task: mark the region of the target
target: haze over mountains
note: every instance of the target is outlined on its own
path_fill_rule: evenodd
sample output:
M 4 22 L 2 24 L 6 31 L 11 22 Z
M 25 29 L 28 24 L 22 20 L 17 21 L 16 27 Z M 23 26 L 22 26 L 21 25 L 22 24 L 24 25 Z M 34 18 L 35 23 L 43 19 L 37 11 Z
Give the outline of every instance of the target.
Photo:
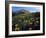
M 12 15 L 16 15 L 15 16 L 17 15 L 24 14 L 30 14 L 28 15 L 33 14 L 39 14 L 41 12 L 33 12 L 23 9 L 19 10 L 17 10 L 17 11 L 12 13 Z
M 15 11 L 17 12 L 12 12 L 15 13 L 31 13 L 27 10 L 23 9 L 19 10 Z
M 30 12 L 40 12 L 40 8 L 38 7 L 12 7 L 12 11 L 14 12 L 22 10 L 26 10 Z

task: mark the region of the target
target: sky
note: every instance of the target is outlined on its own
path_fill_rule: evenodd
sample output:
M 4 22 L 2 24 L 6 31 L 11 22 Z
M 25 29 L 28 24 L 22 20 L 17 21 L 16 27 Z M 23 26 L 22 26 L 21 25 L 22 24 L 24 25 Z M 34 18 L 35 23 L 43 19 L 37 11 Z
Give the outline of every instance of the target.
M 38 7 L 12 7 L 12 11 L 14 12 L 24 9 L 29 11 L 30 12 L 40 12 L 40 8 Z

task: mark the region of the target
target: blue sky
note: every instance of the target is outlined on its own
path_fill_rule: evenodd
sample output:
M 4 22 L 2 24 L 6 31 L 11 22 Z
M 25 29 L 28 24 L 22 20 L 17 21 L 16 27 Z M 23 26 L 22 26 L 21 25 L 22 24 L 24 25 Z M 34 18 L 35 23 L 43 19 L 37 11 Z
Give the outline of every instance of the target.
M 12 7 L 12 11 L 14 12 L 18 11 L 22 9 L 28 10 L 30 12 L 40 12 L 40 8 L 38 7 Z

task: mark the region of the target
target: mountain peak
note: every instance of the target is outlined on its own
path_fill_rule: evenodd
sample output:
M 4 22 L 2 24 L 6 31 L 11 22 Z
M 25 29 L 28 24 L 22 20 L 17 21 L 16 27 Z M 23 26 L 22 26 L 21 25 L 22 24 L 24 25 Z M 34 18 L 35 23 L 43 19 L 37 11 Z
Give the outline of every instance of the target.
M 22 14 L 29 13 L 31 13 L 27 10 L 23 9 L 20 10 L 16 12 Z

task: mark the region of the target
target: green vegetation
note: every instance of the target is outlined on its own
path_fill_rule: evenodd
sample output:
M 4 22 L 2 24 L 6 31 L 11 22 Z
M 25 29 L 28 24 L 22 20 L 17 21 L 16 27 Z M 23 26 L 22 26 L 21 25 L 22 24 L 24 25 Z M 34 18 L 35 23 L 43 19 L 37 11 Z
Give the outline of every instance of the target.
M 25 11 L 23 15 L 23 13 L 19 14 L 15 15 L 17 14 L 13 14 L 12 21 L 12 25 L 16 27 L 15 28 L 16 32 L 17 31 L 22 30 L 23 25 L 24 27 L 29 25 L 31 27 L 34 21 L 36 24 L 36 21 L 39 25 L 40 23 L 40 13 L 39 12 L 37 13 L 25 13 Z M 17 29 L 18 27 L 18 30 L 16 30 Z M 28 28 L 31 29 L 33 28 Z M 16 25 L 14 25 L 14 24 L 15 24 Z

